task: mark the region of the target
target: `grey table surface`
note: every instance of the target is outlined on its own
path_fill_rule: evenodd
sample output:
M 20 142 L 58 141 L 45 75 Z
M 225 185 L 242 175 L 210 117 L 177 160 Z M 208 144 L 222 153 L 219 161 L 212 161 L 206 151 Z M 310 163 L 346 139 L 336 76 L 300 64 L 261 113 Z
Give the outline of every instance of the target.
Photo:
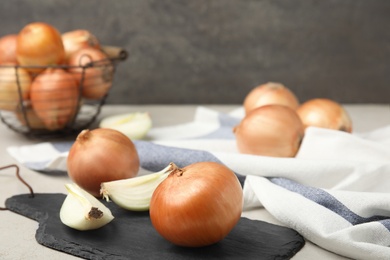
M 35 234 L 38 223 L 22 216 L 6 211 L 0 211 L 0 259 L 29 259 L 33 260 L 38 259 L 78 259 L 73 256 L 39 245 L 35 239 Z M 129 112 L 146 111 L 150 113 L 155 127 L 172 125 L 184 123 L 192 121 L 197 105 L 108 105 L 103 108 L 98 120 L 104 117 L 120 113 Z M 390 124 L 390 105 L 386 104 L 357 104 L 351 105 L 345 104 L 345 107 L 352 118 L 355 132 L 366 132 Z M 67 194 L 64 185 L 70 181 L 67 176 L 51 176 L 35 172 L 21 166 L 21 174 L 29 184 L 33 187 L 35 192 L 46 193 L 56 193 L 61 192 Z M 40 140 L 29 139 L 8 129 L 4 124 L 0 124 L 0 166 L 17 163 L 7 152 L 6 148 L 10 146 L 17 146 L 38 143 Z M 0 172 L 0 206 L 4 206 L 4 201 L 8 198 L 14 195 L 28 192 L 25 186 L 21 185 L 14 176 L 13 171 L 11 169 Z M 308 241 L 302 250 L 295 255 L 293 259 L 345 259 L 345 258 L 327 251 L 313 244 Z M 243 212 L 243 216 L 253 219 L 263 220 L 271 223 L 280 224 L 277 220 L 270 215 L 265 209 L 257 209 Z M 203 106 L 223 112 L 228 112 L 238 107 L 237 105 L 205 105 Z

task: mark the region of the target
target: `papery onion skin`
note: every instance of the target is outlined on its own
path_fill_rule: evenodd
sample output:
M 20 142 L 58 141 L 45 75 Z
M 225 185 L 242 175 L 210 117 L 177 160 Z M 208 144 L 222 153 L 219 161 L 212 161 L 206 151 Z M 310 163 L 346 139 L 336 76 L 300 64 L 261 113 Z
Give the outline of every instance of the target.
M 112 85 L 113 76 L 114 70 L 113 66 L 107 55 L 102 51 L 95 48 L 90 47 L 86 47 L 81 49 L 73 54 L 69 57 L 69 65 L 74 67 L 68 70 L 74 74 L 80 85 L 82 82 L 82 93 L 83 97 L 90 99 L 99 99 L 105 96 Z M 83 68 L 80 66 L 85 66 L 93 61 L 95 66 L 89 67 L 84 69 L 85 74 L 83 76 Z
M 8 65 L 0 68 L 0 110 L 16 111 L 18 106 L 21 104 L 20 100 L 27 100 L 29 97 L 29 93 L 31 85 L 32 80 L 29 74 L 26 69 L 21 68 L 17 68 L 16 64 L 5 64 Z
M 294 110 L 298 108 L 299 104 L 299 100 L 293 92 L 281 83 L 273 82 L 269 82 L 258 86 L 251 90 L 247 95 L 244 100 L 243 106 L 247 115 L 251 110 L 261 106 L 274 104 L 287 106 Z
M 16 54 L 16 52 L 17 34 L 9 34 L 0 38 L 0 64 L 9 63 L 17 63 Z
M 23 66 L 44 66 L 62 64 L 65 58 L 65 52 L 61 36 L 59 32 L 56 28 L 49 24 L 41 22 L 35 22 L 26 25 L 18 34 L 16 52 L 18 63 Z M 38 73 L 44 70 L 46 68 L 27 68 L 31 72 Z
M 32 106 L 36 114 L 44 123 L 48 130 L 56 130 L 64 128 L 72 119 L 77 111 L 78 105 L 79 91 L 77 83 L 72 74 L 69 73 L 62 69 L 52 68 L 48 68 L 37 76 L 33 81 L 30 94 Z
M 98 49 L 100 49 L 100 45 L 99 41 L 96 36 L 89 31 L 88 30 L 80 29 L 76 29 L 78 30 L 74 30 L 66 32 L 62 34 L 62 39 L 64 46 L 65 50 L 66 58 L 67 59 L 74 53 L 83 48 L 88 47 L 92 47 Z
M 69 152 L 67 160 L 68 174 L 71 179 L 82 188 L 96 197 L 100 196 L 100 191 L 101 183 L 130 178 L 137 176 L 139 169 L 139 157 L 136 149 L 133 143 L 128 137 L 116 130 L 103 128 L 99 128 L 92 130 L 83 130 L 77 137 Z
M 305 127 L 313 126 L 317 127 L 343 131 L 350 133 L 353 131 L 353 126 L 352 121 L 349 115 L 342 105 L 337 102 L 330 99 L 322 98 L 315 98 L 305 102 L 296 110 L 302 121 Z
M 295 111 L 285 106 L 279 105 L 266 105 L 253 110 L 242 119 L 239 125 L 234 128 L 234 133 L 236 137 L 236 141 L 237 147 L 240 153 L 277 157 L 294 157 L 298 151 L 304 134 L 304 126 Z
M 221 164 L 213 162 L 199 162 L 187 166 L 181 169 L 171 172 L 167 178 L 157 187 L 152 196 L 150 207 L 150 217 L 153 225 L 160 235 L 169 241 L 176 245 L 187 247 L 200 247 L 214 244 L 223 239 L 233 228 L 239 220 L 242 212 L 243 202 L 243 197 L 242 188 L 235 174 L 228 168 Z

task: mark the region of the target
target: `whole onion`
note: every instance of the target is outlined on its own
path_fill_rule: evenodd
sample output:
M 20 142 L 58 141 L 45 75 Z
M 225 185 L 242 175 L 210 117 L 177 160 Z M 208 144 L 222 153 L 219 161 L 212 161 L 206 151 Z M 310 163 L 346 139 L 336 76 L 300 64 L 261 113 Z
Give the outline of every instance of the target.
M 100 44 L 96 36 L 91 33 L 90 31 L 82 29 L 76 29 L 78 30 L 74 30 L 66 32 L 62 34 L 62 39 L 64 46 L 67 60 L 69 56 L 81 49 L 87 47 L 93 47 L 98 49 L 100 48 Z
M 130 178 L 136 176 L 139 170 L 139 157 L 136 149 L 132 141 L 126 136 L 120 132 L 112 129 L 99 128 L 92 130 L 83 130 L 77 137 L 75 142 L 70 149 L 67 161 L 68 174 L 71 179 L 82 188 L 96 197 L 100 195 L 100 191 L 101 183 Z
M 350 133 L 352 132 L 352 121 L 346 110 L 340 104 L 335 101 L 329 99 L 323 98 L 315 98 L 317 99 L 312 99 L 305 102 L 296 110 L 303 123 L 305 127 L 312 126 L 330 129 L 344 131 Z
M 241 153 L 277 157 L 294 157 L 299 149 L 304 133 L 304 127 L 299 117 L 296 112 L 288 107 L 280 105 L 266 105 L 255 109 L 248 113 L 233 130 L 236 137 L 236 142 L 238 149 Z
M 105 96 L 112 85 L 113 76 L 114 70 L 113 66 L 107 55 L 102 51 L 98 49 L 91 47 L 87 47 L 79 50 L 72 54 L 69 58 L 68 62 L 70 66 L 73 66 L 69 71 L 74 74 L 80 84 L 82 84 L 82 93 L 83 97 L 90 99 L 99 99 Z M 93 64 L 93 66 L 84 68 L 82 67 L 90 64 Z
M 233 228 L 239 220 L 242 212 L 243 202 L 243 195 L 242 188 L 235 174 L 228 168 L 221 164 L 213 162 L 199 162 L 187 166 L 181 169 L 176 167 L 162 183 L 157 187 L 152 196 L 150 204 L 150 217 L 153 225 L 160 235 L 172 243 L 180 246 L 193 247 L 198 247 L 210 245 L 216 243 L 224 238 Z
M 29 93 L 32 80 L 28 72 L 24 68 L 19 68 L 15 65 L 9 64 L 0 68 L 0 109 L 12 111 L 16 111 L 18 106 L 22 103 L 20 102 L 29 99 Z
M 35 22 L 27 24 L 18 34 L 16 52 L 18 63 L 23 66 L 32 66 L 27 69 L 31 72 L 38 73 L 44 70 L 46 66 L 60 64 L 64 61 L 65 56 L 65 52 L 61 36 L 59 32 L 56 28 L 49 24 L 41 22 Z M 44 66 L 34 68 L 33 66 Z
M 48 68 L 37 76 L 33 81 L 30 94 L 31 100 L 31 104 L 36 114 L 42 121 L 48 130 L 56 130 L 61 129 L 67 125 L 73 118 L 78 108 L 79 89 L 77 83 L 72 74 L 69 73 L 62 69 L 52 68 Z
M 261 106 L 273 104 L 282 105 L 289 107 L 294 110 L 299 107 L 299 103 L 298 99 L 292 91 L 280 83 L 272 82 L 267 83 L 263 84 L 256 87 L 249 92 L 245 98 L 243 104 L 246 114 L 247 114 L 252 110 L 256 108 Z
M 8 63 L 12 63 L 16 64 L 17 62 L 16 56 L 16 52 L 17 34 L 9 34 L 0 38 L 0 64 Z

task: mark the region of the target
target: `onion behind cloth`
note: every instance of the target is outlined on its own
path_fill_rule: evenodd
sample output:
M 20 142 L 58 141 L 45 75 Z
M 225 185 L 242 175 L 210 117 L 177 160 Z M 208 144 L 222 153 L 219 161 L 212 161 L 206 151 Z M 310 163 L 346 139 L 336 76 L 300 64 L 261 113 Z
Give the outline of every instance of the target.
M 261 106 L 274 104 L 279 105 L 283 105 L 289 107 L 294 110 L 299 107 L 299 103 L 298 99 L 292 91 L 280 83 L 272 82 L 267 83 L 263 84 L 256 87 L 249 92 L 245 98 L 243 105 L 246 113 L 247 114 L 252 110 L 256 108 Z
M 352 132 L 352 121 L 346 110 L 338 103 L 332 100 L 323 98 L 317 98 L 309 100 L 304 103 L 296 110 L 303 123 L 305 127 L 312 126 L 330 129 L 344 131 L 350 133 Z
M 304 128 L 302 123 L 295 111 L 285 106 L 279 105 L 266 105 L 253 110 L 243 118 L 239 125 L 234 128 L 233 130 L 236 137 L 236 142 L 238 149 L 241 153 L 277 157 L 294 157 L 299 149 L 304 133 Z

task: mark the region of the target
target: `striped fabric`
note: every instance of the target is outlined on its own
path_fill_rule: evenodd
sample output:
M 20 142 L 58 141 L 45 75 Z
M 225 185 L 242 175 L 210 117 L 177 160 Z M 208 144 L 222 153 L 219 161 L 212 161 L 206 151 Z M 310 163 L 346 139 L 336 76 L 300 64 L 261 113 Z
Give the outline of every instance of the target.
M 308 240 L 332 252 L 355 259 L 390 259 L 390 127 L 379 129 L 365 134 L 352 134 L 317 128 L 308 128 L 299 152 L 295 158 L 278 158 L 240 154 L 236 148 L 232 127 L 238 123 L 243 114 L 241 109 L 228 114 L 222 114 L 199 106 L 193 122 L 185 124 L 152 129 L 148 137 L 151 141 L 134 141 L 140 156 L 142 169 L 148 172 L 159 171 L 171 162 L 175 162 L 179 167 L 200 161 L 215 161 L 225 164 L 237 174 L 244 188 L 244 210 L 260 207 L 264 207 L 277 219 L 285 225 L 296 230 Z M 66 160 L 67 152 L 72 144 L 68 142 L 58 142 L 19 147 L 9 147 L 8 152 L 17 160 L 28 168 L 49 174 L 66 172 Z

